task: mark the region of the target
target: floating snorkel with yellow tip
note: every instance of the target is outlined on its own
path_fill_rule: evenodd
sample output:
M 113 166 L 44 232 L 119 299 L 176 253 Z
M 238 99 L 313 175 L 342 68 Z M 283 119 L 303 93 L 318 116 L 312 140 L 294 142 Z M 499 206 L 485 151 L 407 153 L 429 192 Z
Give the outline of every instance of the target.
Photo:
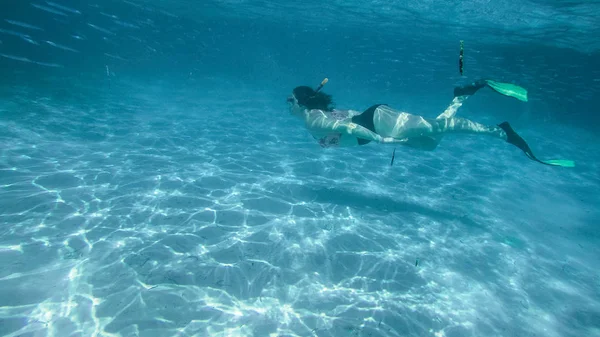
M 462 40 L 460 40 L 460 44 L 459 61 L 459 71 L 462 77 L 463 74 L 464 68 L 464 41 Z

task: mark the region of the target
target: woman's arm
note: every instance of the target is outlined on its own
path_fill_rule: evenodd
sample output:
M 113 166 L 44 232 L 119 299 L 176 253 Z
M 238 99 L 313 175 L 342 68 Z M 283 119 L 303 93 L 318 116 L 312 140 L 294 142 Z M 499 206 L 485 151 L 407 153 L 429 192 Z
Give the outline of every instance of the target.
M 309 129 L 323 131 L 333 131 L 351 135 L 354 137 L 381 143 L 383 142 L 383 138 L 379 135 L 360 125 L 351 122 L 351 119 L 338 120 L 327 116 L 323 113 L 318 114 L 314 112 L 311 116 L 307 117 L 306 124 Z

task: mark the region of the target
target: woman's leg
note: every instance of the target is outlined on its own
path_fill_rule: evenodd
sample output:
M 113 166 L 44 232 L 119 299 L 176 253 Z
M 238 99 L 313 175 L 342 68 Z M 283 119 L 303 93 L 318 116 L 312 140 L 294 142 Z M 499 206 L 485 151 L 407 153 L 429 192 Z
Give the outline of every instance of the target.
M 445 119 L 452 118 L 456 115 L 457 111 L 462 105 L 471 95 L 463 95 L 461 96 L 456 96 L 452 101 L 448 107 L 442 113 L 435 118 L 437 119 Z M 431 151 L 437 148 L 443 137 L 443 135 L 439 135 L 419 137 L 423 139 L 416 139 L 411 142 L 417 145 L 412 147 L 416 147 Z
M 471 84 L 454 88 L 454 97 L 452 101 L 449 105 L 436 119 L 447 119 L 452 118 L 456 115 L 457 111 L 467 99 L 480 89 L 485 87 L 485 82 L 480 80 Z M 437 135 L 435 136 L 431 136 L 429 142 L 431 149 L 435 149 L 441 140 L 443 136 L 441 135 Z
M 441 135 L 451 133 L 480 134 L 492 136 L 503 140 L 507 140 L 506 132 L 498 126 L 490 126 L 478 123 L 467 119 L 454 117 L 452 118 L 431 120 L 431 133 L 434 135 Z
M 392 137 L 398 139 L 408 139 L 424 137 L 437 138 L 445 134 L 452 133 L 485 134 L 498 137 L 506 140 L 506 134 L 499 126 L 488 126 L 462 118 L 453 117 L 451 118 L 445 118 L 427 119 L 417 115 L 413 115 L 395 110 L 387 106 L 380 106 L 375 109 L 373 118 L 375 131 L 383 137 Z M 432 142 L 425 142 L 430 148 Z M 414 142 L 415 145 L 420 142 Z

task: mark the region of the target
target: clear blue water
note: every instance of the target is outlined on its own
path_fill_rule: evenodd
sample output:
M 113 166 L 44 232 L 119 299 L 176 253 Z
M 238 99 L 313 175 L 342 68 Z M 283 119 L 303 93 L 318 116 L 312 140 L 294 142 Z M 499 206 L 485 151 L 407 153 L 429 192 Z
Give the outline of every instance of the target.
M 600 3 L 589 1 L 369 1 L 313 0 L 284 4 L 273 1 L 183 1 L 31 1 L 4 0 L 0 5 L 0 336 L 421 336 L 444 337 L 481 336 L 600 336 L 600 194 L 600 157 L 598 133 L 600 97 Z M 578 165 L 571 169 L 547 167 L 528 160 L 518 149 L 490 137 L 448 136 L 434 152 L 397 148 L 394 166 L 389 165 L 392 147 L 374 144 L 348 149 L 321 149 L 288 110 L 284 100 L 296 85 L 316 86 L 326 76 L 330 80 L 323 90 L 333 95 L 338 108 L 362 110 L 378 102 L 434 118 L 451 101 L 453 87 L 484 76 L 521 85 L 530 90 L 527 104 L 482 89 L 459 110 L 459 116 L 490 124 L 509 120 L 541 158 L 573 158 Z M 458 40 L 465 40 L 464 76 L 457 72 Z

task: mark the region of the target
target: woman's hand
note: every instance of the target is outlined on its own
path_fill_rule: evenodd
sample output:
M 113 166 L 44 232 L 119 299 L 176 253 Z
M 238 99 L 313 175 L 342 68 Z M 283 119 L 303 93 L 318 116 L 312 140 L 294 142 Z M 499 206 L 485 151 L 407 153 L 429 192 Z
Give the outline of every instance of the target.
M 403 143 L 407 141 L 407 139 L 398 139 L 390 137 L 382 137 L 380 143 L 386 144 L 399 143 Z

